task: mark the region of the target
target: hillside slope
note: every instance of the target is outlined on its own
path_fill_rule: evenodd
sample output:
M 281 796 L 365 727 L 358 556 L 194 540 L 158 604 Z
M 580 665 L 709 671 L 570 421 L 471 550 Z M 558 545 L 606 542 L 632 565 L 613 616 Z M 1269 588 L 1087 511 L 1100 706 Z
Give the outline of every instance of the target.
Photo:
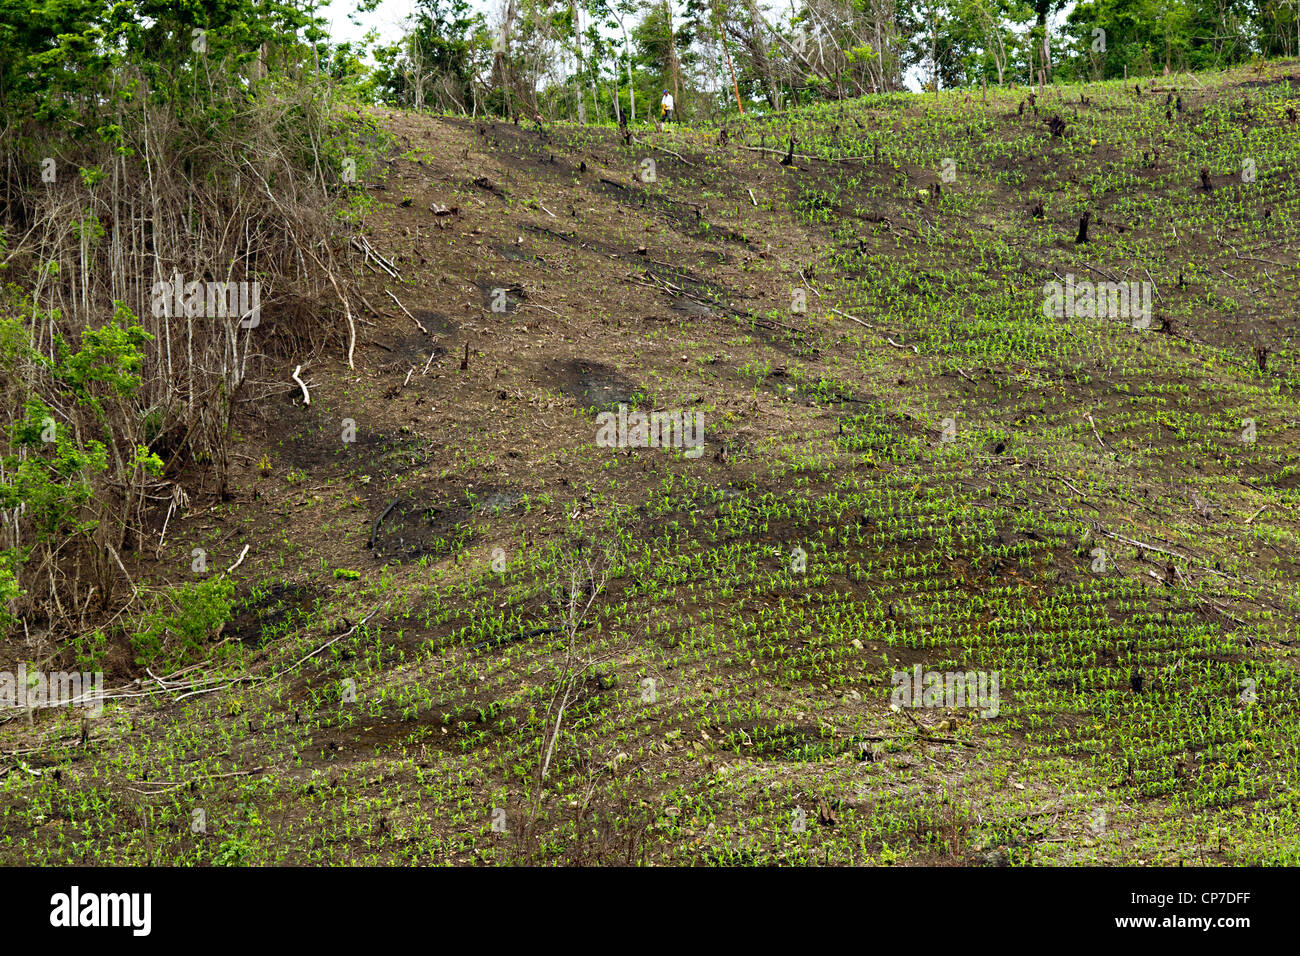
M 151 583 L 190 581 L 194 548 L 235 578 L 241 602 L 222 634 L 175 674 L 143 673 L 109 705 L 84 747 L 71 715 L 0 725 L 0 748 L 16 755 L 0 785 L 4 861 L 332 863 L 1297 863 L 1296 636 L 1300 406 L 1297 402 L 1298 66 L 1283 62 L 1261 70 L 1076 87 L 872 98 L 702 129 L 553 127 L 383 112 L 390 159 L 363 183 L 374 203 L 363 238 L 388 263 L 356 256 L 365 301 L 350 369 L 343 346 L 304 365 L 302 389 L 285 368 L 267 397 L 245 408 L 234 500 L 193 506 L 130 574 Z M 600 414 L 623 406 L 702 422 L 703 447 L 604 447 Z M 897 674 L 996 674 L 996 700 L 896 709 Z M 545 784 L 538 782 L 560 703 L 565 705 Z M 1076 291 L 1114 282 L 1114 309 Z

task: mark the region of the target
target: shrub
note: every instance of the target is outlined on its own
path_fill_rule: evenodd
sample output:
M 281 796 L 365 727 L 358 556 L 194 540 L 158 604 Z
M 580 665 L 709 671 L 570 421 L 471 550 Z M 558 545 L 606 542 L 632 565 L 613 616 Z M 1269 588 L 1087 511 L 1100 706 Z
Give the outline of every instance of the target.
M 203 641 L 218 634 L 232 616 L 231 599 L 235 587 L 231 581 L 223 577 L 182 585 L 157 592 L 155 606 L 143 619 L 140 630 L 132 639 L 137 664 L 147 665 L 166 652 L 170 661 L 181 662 L 201 649 Z

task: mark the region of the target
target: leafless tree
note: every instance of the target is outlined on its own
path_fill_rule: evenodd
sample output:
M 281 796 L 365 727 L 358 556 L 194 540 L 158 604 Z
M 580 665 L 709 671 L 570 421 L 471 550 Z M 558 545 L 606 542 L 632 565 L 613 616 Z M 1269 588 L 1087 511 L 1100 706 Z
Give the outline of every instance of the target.
M 594 545 L 580 541 L 560 557 L 553 594 L 558 611 L 560 638 L 562 644 L 561 657 L 543 723 L 542 759 L 539 770 L 540 782 L 547 779 L 561 733 L 566 712 L 578 697 L 585 679 L 594 668 L 613 657 L 617 648 L 600 642 L 586 639 L 584 633 L 591 623 L 596 604 L 613 572 L 617 556 L 617 544 Z

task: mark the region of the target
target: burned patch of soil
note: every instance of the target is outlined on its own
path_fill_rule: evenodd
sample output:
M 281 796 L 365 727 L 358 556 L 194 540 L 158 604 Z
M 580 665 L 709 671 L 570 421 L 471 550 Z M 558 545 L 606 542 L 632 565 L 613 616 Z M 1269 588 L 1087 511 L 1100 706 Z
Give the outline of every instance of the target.
M 513 314 L 519 307 L 520 303 L 527 298 L 525 291 L 522 286 L 516 284 L 505 286 L 495 283 L 475 282 L 482 298 L 484 308 L 499 314 Z
M 471 740 L 470 749 L 480 749 L 501 735 L 500 722 L 502 715 L 521 717 L 526 714 L 505 711 L 498 702 L 465 706 L 446 712 L 439 707 L 413 713 L 393 714 L 358 721 L 349 726 L 322 729 L 303 752 L 305 762 L 314 767 L 348 764 L 384 753 L 402 751 L 406 745 L 417 743 L 439 749 L 454 749 L 456 753 L 464 752 L 466 742 Z
M 295 628 L 297 622 L 309 614 L 320 592 L 317 588 L 309 585 L 276 583 L 261 597 L 250 593 L 237 605 L 238 611 L 225 629 L 226 635 L 247 646 L 257 647 Z
M 503 243 L 495 247 L 495 251 L 507 261 L 545 265 L 545 261 L 542 257 L 531 252 L 517 244 Z
M 268 456 L 274 466 L 306 471 L 318 475 L 338 475 L 363 467 L 374 476 L 404 473 L 429 460 L 432 445 L 413 434 L 392 433 L 365 427 L 365 420 L 349 410 L 327 412 L 317 402 L 305 407 L 294 402 L 290 393 L 269 402 L 264 414 L 267 421 L 274 424 L 286 437 L 273 444 Z M 429 345 L 423 335 L 416 339 L 424 351 L 411 355 L 408 365 L 423 364 L 428 358 Z
M 436 358 L 446 354 L 446 347 L 434 344 L 431 338 L 420 333 L 398 339 L 394 338 L 384 343 L 376 339 L 374 344 L 387 354 L 376 366 L 380 370 L 389 371 L 395 368 L 404 372 L 410 365 L 422 365 L 428 361 L 430 353 Z M 421 318 L 421 323 L 432 330 Z
M 471 509 L 465 504 L 432 504 L 394 498 L 381 511 L 372 527 L 370 543 L 376 560 L 400 563 L 425 556 L 444 557 L 462 550 L 473 538 L 473 531 L 468 525 Z
M 606 409 L 621 403 L 634 406 L 642 391 L 639 386 L 610 366 L 589 359 L 573 359 L 554 365 L 548 363 L 546 370 L 553 381 L 557 382 L 562 394 L 575 398 L 589 411 Z
M 1237 88 L 1251 88 L 1258 89 L 1282 86 L 1293 88 L 1300 88 L 1300 77 L 1295 74 L 1289 74 L 1280 78 L 1258 79 L 1248 80 L 1237 84 Z
M 703 226 L 701 207 L 697 204 L 672 199 L 612 180 L 602 177 L 595 186 L 595 191 L 604 196 L 630 208 L 645 209 L 663 216 L 680 226 Z
M 576 171 L 575 166 L 564 157 L 564 146 L 553 141 L 551 133 L 534 123 L 525 121 L 518 125 L 495 121 L 486 122 L 465 118 L 447 118 L 444 123 L 474 131 L 480 149 L 514 171 L 525 174 L 531 179 L 542 179 L 560 183 L 571 183 Z
M 475 539 L 474 517 L 498 517 L 511 511 L 522 498 L 520 493 L 493 487 L 474 487 L 450 495 L 418 490 L 410 497 L 394 497 L 384 502 L 377 510 L 370 526 L 369 544 L 377 560 L 400 563 L 426 556 L 441 558 L 461 551 Z
M 460 331 L 460 324 L 443 313 L 426 309 L 416 309 L 412 313 L 424 327 L 432 333 L 442 335 L 452 335 Z

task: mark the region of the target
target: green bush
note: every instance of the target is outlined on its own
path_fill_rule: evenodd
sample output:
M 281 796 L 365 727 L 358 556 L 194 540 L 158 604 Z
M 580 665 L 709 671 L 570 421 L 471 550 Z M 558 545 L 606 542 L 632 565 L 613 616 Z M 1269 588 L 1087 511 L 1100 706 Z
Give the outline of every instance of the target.
M 165 653 L 169 661 L 181 663 L 201 649 L 203 642 L 216 634 L 232 617 L 231 598 L 235 587 L 230 580 L 222 578 L 182 585 L 157 592 L 154 608 L 142 619 L 140 630 L 132 639 L 137 664 L 148 665 Z

